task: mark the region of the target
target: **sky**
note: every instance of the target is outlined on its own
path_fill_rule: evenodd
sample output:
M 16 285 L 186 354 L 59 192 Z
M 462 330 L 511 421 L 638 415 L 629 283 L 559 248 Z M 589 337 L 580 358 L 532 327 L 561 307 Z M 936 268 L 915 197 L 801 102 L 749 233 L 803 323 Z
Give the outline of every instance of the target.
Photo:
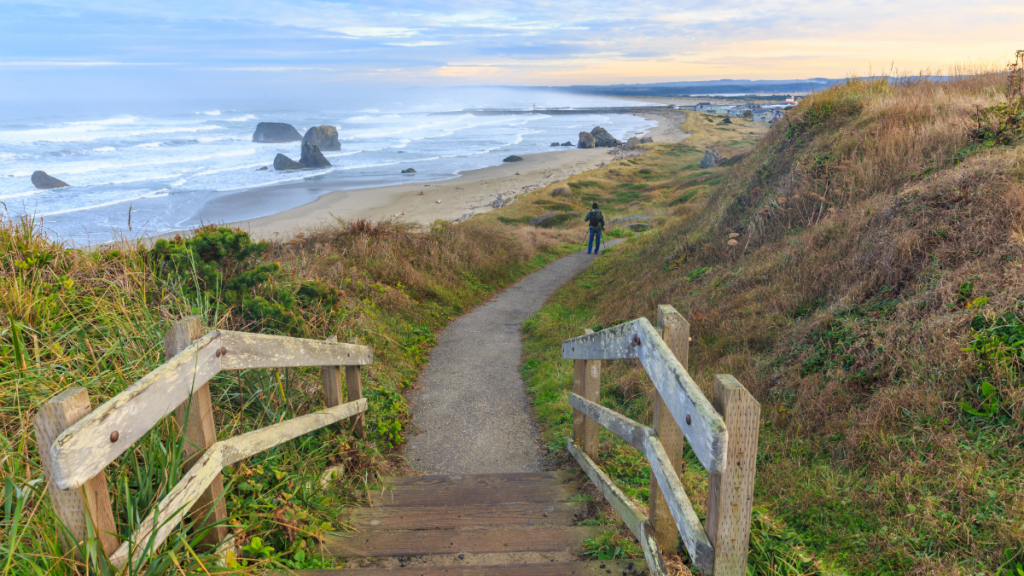
M 376 0 L 369 2 L 314 0 L 52 0 L 27 2 L 0 0 L 0 101 L 73 95 L 130 97 L 171 95 L 200 88 L 212 95 L 243 91 L 287 95 L 374 85 L 422 86 L 615 84 L 688 80 L 837 78 L 894 70 L 905 73 L 950 71 L 950 65 L 1003 66 L 1024 43 L 1024 3 L 1001 0 L 792 1 L 546 0 Z

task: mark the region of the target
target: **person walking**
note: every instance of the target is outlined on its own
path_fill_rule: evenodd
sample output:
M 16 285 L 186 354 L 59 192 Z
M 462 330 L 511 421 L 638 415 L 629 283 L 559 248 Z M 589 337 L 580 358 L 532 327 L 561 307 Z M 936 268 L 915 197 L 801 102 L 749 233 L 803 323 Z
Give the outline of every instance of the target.
M 594 202 L 591 209 L 583 219 L 589 223 L 589 231 L 588 254 L 594 253 L 598 254 L 600 249 L 601 237 L 605 224 L 604 218 L 602 213 L 598 206 L 598 203 Z

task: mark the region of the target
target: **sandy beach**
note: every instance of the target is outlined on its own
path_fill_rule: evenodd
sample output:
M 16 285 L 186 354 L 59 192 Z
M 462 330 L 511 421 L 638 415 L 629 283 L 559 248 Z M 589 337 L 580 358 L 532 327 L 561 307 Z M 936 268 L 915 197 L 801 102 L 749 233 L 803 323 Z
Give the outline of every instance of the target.
M 312 226 L 333 221 L 337 218 L 348 220 L 361 218 L 376 220 L 391 218 L 426 225 L 438 220 L 454 221 L 493 210 L 492 205 L 499 195 L 506 200 L 598 167 L 614 158 L 612 149 L 603 148 L 582 150 L 574 148 L 523 156 L 523 161 L 463 172 L 458 178 L 425 184 L 421 183 L 328 192 L 310 203 L 274 215 L 229 223 L 228 225 L 250 231 L 253 236 L 264 239 L 287 237 Z M 211 204 L 210 211 L 229 215 L 232 206 L 240 202 L 259 202 L 262 195 L 280 193 L 282 188 L 300 186 L 305 193 L 315 190 L 316 182 L 250 190 L 223 197 Z M 687 136 L 677 128 L 685 118 L 683 111 L 653 114 L 645 114 L 645 118 L 658 121 L 658 126 L 645 133 L 657 142 L 679 142 Z

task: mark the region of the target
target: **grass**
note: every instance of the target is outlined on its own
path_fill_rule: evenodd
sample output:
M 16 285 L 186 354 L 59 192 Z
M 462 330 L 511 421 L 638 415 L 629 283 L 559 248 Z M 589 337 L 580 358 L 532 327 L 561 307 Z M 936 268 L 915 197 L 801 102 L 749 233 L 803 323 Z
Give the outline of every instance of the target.
M 1019 104 L 1007 101 L 1004 73 L 954 73 L 944 83 L 920 78 L 855 80 L 809 96 L 735 165 L 705 175 L 722 181 L 673 193 L 701 192 L 674 206 L 666 195 L 660 225 L 620 247 L 556 294 L 527 324 L 524 371 L 553 459 L 569 462 L 563 446 L 572 426 L 564 392 L 572 386 L 571 363 L 561 360 L 558 345 L 565 338 L 642 316 L 652 318 L 658 304 L 672 304 L 691 323 L 690 371 L 707 394 L 714 374 L 733 373 L 763 405 L 749 570 L 758 574 L 1008 574 L 1024 561 L 1024 455 L 1024 383 L 1021 379 L 1024 274 L 1024 151 L 1007 115 Z M 651 423 L 652 386 L 635 361 L 615 361 L 602 365 L 602 404 L 639 421 Z M 647 470 L 639 455 L 605 434 L 599 462 L 631 498 L 644 505 Z M 706 498 L 706 476 L 688 453 L 681 481 L 700 515 Z M 657 175 L 691 163 L 700 155 L 664 148 L 661 156 L 637 159 Z M 712 125 L 695 115 L 694 122 L 709 127 L 686 142 L 699 148 L 715 143 Z
M 162 335 L 177 318 L 198 313 L 206 326 L 322 339 L 334 333 L 342 342 L 355 337 L 374 348 L 374 363 L 363 370 L 368 439 L 355 439 L 344 425 L 318 430 L 224 470 L 228 524 L 242 550 L 233 562 L 253 568 L 333 566 L 334 561 L 314 552 L 323 533 L 349 530 L 335 519 L 342 508 L 360 503 L 360 491 L 383 474 L 401 473 L 406 466 L 397 453 L 410 415 L 402 393 L 415 379 L 438 330 L 468 307 L 567 251 L 563 231 L 513 230 L 476 224 L 438 225 L 423 232 L 395 223 L 341 222 L 303 233 L 286 242 L 255 243 L 243 232 L 208 226 L 189 238 L 149 246 L 129 239 L 95 250 L 74 250 L 46 238 L 32 220 L 0 221 L 0 423 L 0 463 L 4 512 L 0 517 L 0 574 L 114 574 L 93 537 L 81 544 L 81 560 L 64 554 L 58 538 L 63 529 L 50 507 L 31 422 L 41 403 L 70 386 L 84 386 L 96 407 L 162 363 Z M 210 382 L 218 437 L 227 438 L 318 409 L 324 401 L 318 368 L 225 372 Z M 148 511 L 181 477 L 181 436 L 172 419 L 166 419 L 106 469 L 118 534 L 123 539 L 136 530 Z M 125 573 L 148 574 L 237 571 L 214 563 L 210 554 L 198 548 L 200 525 L 177 529 L 160 550 L 146 550 L 144 564 Z M 341 465 L 345 472 L 321 489 L 321 478 L 328 467 Z

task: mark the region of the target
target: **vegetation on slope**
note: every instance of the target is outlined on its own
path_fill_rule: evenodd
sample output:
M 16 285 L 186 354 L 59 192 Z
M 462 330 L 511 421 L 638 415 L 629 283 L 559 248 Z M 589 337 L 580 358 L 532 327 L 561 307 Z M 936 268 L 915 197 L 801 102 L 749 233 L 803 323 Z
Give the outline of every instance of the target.
M 409 413 L 401 392 L 414 381 L 438 330 L 467 307 L 564 252 L 564 235 L 555 231 L 513 231 L 474 224 L 438 225 L 422 233 L 394 223 L 343 222 L 304 233 L 288 242 L 253 242 L 244 232 L 209 226 L 187 239 L 157 242 L 154 247 L 128 240 L 93 251 L 71 249 L 45 238 L 32 220 L 0 221 L 0 452 L 4 512 L 0 517 L 0 574 L 108 573 L 94 539 L 83 546 L 85 559 L 71 569 L 61 560 L 60 527 L 49 505 L 31 422 L 41 403 L 70 386 L 85 386 L 95 407 L 163 363 L 162 336 L 174 321 L 189 314 L 201 314 L 206 326 L 322 339 L 334 333 L 342 342 L 355 337 L 374 348 L 374 364 L 362 370 L 368 404 L 366 441 L 353 438 L 347 425 L 332 426 L 307 435 L 225 470 L 225 492 L 230 524 L 246 565 L 314 567 L 333 563 L 313 553 L 318 537 L 325 531 L 343 531 L 336 513 L 379 475 L 399 470 L 405 465 L 394 449 L 401 444 Z M 316 410 L 324 401 L 318 368 L 224 373 L 214 379 L 211 388 L 219 437 L 226 438 Z M 106 470 L 121 539 L 133 532 L 152 507 L 180 479 L 181 436 L 172 419 L 166 419 Z M 194 530 L 178 530 L 144 567 L 143 573 L 210 573 L 225 569 L 195 548 L 200 533 Z M 322 489 L 321 478 L 329 465 L 345 466 L 345 474 Z
M 1024 565 L 1023 485 L 1024 389 L 1020 375 L 1024 356 L 1024 147 L 1024 102 L 1009 99 L 1005 74 L 979 74 L 938 82 L 925 79 L 854 80 L 811 96 L 779 123 L 712 193 L 698 197 L 690 213 L 644 235 L 612 254 L 555 296 L 529 324 L 525 370 L 553 452 L 563 451 L 571 415 L 564 393 L 571 385 L 571 363 L 559 359 L 557 343 L 590 327 L 606 326 L 641 316 L 653 317 L 657 304 L 670 303 L 685 315 L 693 328 L 689 368 L 708 393 L 714 373 L 733 373 L 763 404 L 755 502 L 774 524 L 796 532 L 789 541 L 791 567 L 763 553 L 764 543 L 781 542 L 772 531 L 752 540 L 751 569 L 754 573 L 808 574 L 820 569 L 857 574 L 990 574 Z M 651 422 L 651 385 L 638 363 L 607 362 L 601 401 L 637 420 Z M 606 437 L 601 461 L 632 497 L 645 502 L 648 471 L 638 456 Z M 700 512 L 706 496 L 706 477 L 688 453 L 683 482 Z M 801 545 L 820 560 L 805 557 Z

